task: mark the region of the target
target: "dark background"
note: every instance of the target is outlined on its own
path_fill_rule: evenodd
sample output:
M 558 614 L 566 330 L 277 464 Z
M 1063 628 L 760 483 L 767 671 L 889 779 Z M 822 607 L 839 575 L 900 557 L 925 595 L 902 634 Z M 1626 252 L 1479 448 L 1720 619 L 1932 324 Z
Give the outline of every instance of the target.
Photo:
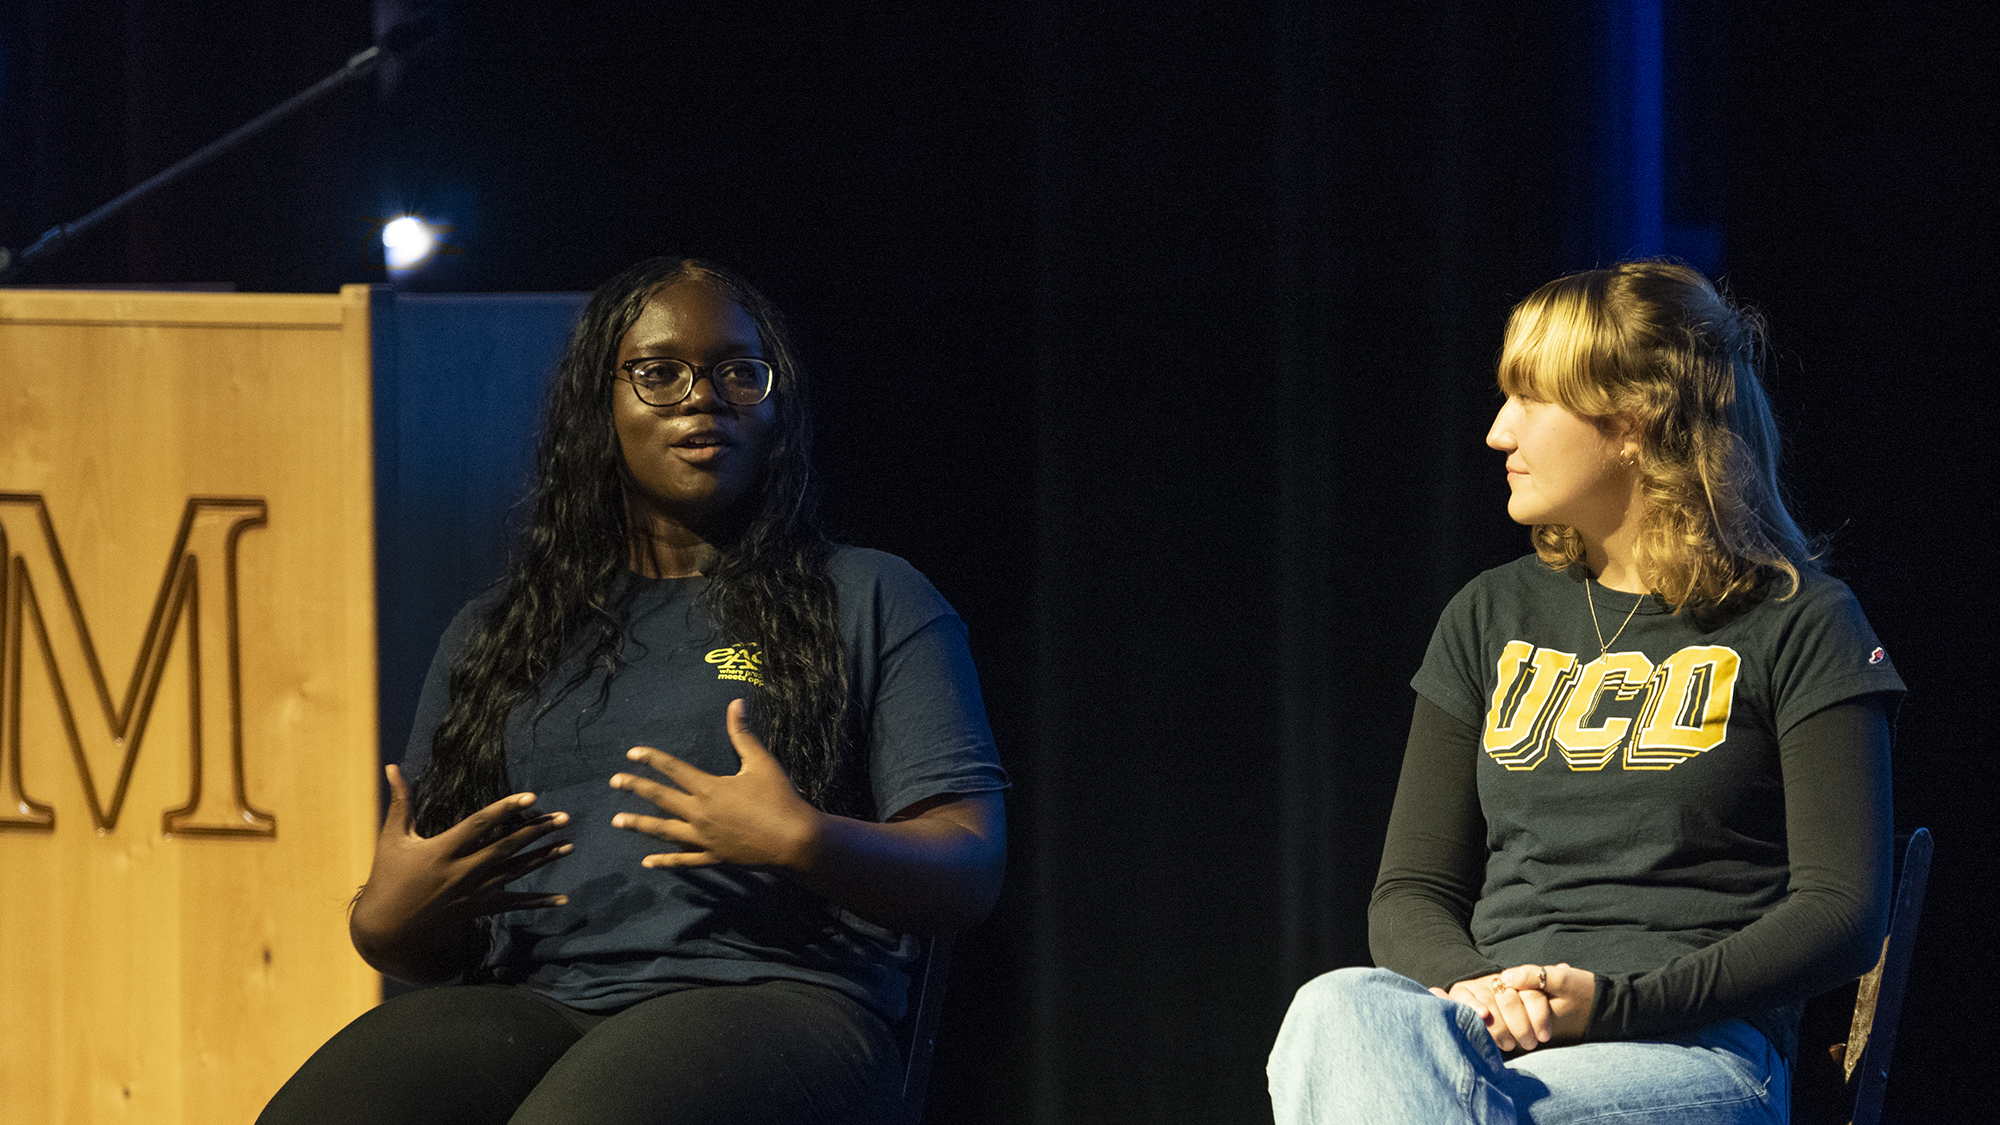
M 250 290 L 320 291 L 382 279 L 379 221 L 407 209 L 452 226 L 448 252 L 403 287 L 439 291 L 575 290 L 662 249 L 712 256 L 753 276 L 791 315 L 819 380 L 832 522 L 845 539 L 902 553 L 933 578 L 970 623 L 994 722 L 1015 780 L 1009 885 L 995 919 L 961 939 L 933 1083 L 933 1122 L 1227 1122 L 1268 1120 L 1261 1064 L 1293 987 L 1319 970 L 1366 961 L 1364 914 L 1412 697 L 1407 686 L 1438 610 L 1461 583 L 1527 548 L 1482 433 L 1496 404 L 1490 370 L 1509 305 L 1555 275 L 1641 253 L 1674 252 L 1720 275 L 1776 329 L 1772 388 L 1786 424 L 1799 514 L 1833 538 L 1833 571 L 1853 585 L 1911 687 L 1897 743 L 1897 823 L 1934 828 L 1940 848 L 1889 1100 L 1892 1120 L 1983 1117 L 1982 977 L 2000 953 L 1983 896 L 1999 873 L 1984 825 L 1993 793 L 1994 543 L 1985 472 L 1994 455 L 1994 18 L 1970 5 L 1852 6 L 1770 0 L 1552 0 L 1540 3 L 961 3 L 947 5 L 445 4 L 440 35 L 377 79 L 348 89 L 42 262 L 20 283 L 231 284 Z M 20 248 L 334 69 L 409 6 L 397 0 L 274 5 L 235 0 L 14 0 L 0 10 L 0 244 Z

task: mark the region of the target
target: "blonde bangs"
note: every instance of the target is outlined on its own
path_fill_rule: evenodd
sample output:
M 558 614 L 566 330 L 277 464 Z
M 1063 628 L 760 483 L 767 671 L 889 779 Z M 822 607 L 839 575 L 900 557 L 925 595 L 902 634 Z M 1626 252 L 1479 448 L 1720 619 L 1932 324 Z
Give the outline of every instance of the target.
M 1578 275 L 1552 282 L 1519 304 L 1510 316 L 1497 369 L 1497 382 L 1502 393 L 1558 404 L 1583 417 L 1604 417 L 1618 412 L 1602 380 L 1602 374 L 1618 366 L 1619 342 L 1616 326 L 1603 315 L 1602 302 L 1592 300 L 1586 276 Z

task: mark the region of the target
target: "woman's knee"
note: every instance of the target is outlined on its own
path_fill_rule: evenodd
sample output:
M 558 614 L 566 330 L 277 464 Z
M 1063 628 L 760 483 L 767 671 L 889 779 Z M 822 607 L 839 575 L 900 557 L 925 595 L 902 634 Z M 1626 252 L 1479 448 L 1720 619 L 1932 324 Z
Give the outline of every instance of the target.
M 1280 1122 L 1365 1121 L 1437 1123 L 1477 1120 L 1492 1097 L 1485 1079 L 1501 1071 L 1501 1059 L 1468 1007 L 1434 996 L 1422 984 L 1386 970 L 1353 968 L 1327 973 L 1303 985 L 1294 999 L 1266 1067 L 1275 1114 Z
M 1386 969 L 1359 967 L 1351 967 L 1331 971 L 1314 978 L 1299 988 L 1292 1003 L 1292 1010 L 1327 1014 L 1359 1011 L 1411 996 L 1429 996 L 1428 991 L 1416 982 Z
M 1321 1057 L 1336 1044 L 1353 1036 L 1375 1021 L 1385 1002 L 1392 1001 L 1399 990 L 1397 982 L 1414 983 L 1386 970 L 1362 968 L 1342 968 L 1313 978 L 1298 989 L 1283 1021 L 1272 1055 L 1272 1065 L 1280 1065 L 1282 1059 L 1292 1055 Z
M 1285 1054 L 1323 1058 L 1333 1055 L 1388 1053 L 1396 1054 L 1416 1049 L 1455 1056 L 1478 1055 L 1495 1067 L 1501 1060 L 1477 1014 L 1463 1004 L 1437 997 L 1419 982 L 1382 968 L 1346 968 L 1324 974 L 1302 985 L 1285 1017 L 1272 1056 L 1274 1063 Z

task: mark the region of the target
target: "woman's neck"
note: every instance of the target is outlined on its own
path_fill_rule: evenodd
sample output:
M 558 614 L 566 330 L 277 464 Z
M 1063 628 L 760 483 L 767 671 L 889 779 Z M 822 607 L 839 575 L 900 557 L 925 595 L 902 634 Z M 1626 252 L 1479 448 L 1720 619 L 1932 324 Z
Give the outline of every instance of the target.
M 1600 541 L 1593 542 L 1586 538 L 1584 562 L 1592 578 L 1600 585 L 1613 590 L 1637 594 L 1650 593 L 1652 587 L 1640 570 L 1636 558 L 1636 528 L 1622 527 Z
M 640 528 L 633 538 L 628 566 L 631 570 L 647 578 L 681 578 L 713 574 L 720 559 L 720 552 L 705 539 L 686 529 L 676 528 L 670 530 Z
M 1641 478 L 1636 471 L 1629 471 L 1622 497 L 1614 493 L 1600 518 L 1590 527 L 1572 525 L 1572 529 L 1582 538 L 1585 550 L 1584 562 L 1592 578 L 1606 588 L 1634 594 L 1652 593 L 1652 586 L 1637 563 L 1637 544 L 1645 510 L 1645 502 Z
M 720 560 L 720 550 L 716 544 L 733 542 L 742 530 L 741 524 L 730 518 L 720 518 L 699 523 L 636 500 L 628 489 L 626 505 L 630 542 L 628 568 L 646 578 L 681 578 L 714 574 Z

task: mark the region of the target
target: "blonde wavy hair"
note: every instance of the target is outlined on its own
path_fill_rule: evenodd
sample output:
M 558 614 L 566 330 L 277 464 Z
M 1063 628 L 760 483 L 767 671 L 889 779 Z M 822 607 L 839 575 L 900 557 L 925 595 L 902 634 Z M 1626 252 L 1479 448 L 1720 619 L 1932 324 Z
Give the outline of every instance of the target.
M 1638 570 L 1657 594 L 1677 608 L 1717 605 L 1778 574 L 1789 580 L 1787 598 L 1798 592 L 1801 568 L 1817 568 L 1816 550 L 1787 511 L 1778 478 L 1780 435 L 1757 370 L 1765 353 L 1766 325 L 1755 311 L 1738 308 L 1698 271 L 1671 261 L 1641 260 L 1567 276 L 1547 284 L 1516 306 L 1510 316 L 1497 374 L 1501 391 L 1556 403 L 1587 419 L 1625 418 L 1636 423 L 1644 505 L 1635 553 Z M 1582 537 L 1567 525 L 1535 525 L 1531 533 L 1538 556 L 1553 569 L 1566 569 L 1584 558 Z

